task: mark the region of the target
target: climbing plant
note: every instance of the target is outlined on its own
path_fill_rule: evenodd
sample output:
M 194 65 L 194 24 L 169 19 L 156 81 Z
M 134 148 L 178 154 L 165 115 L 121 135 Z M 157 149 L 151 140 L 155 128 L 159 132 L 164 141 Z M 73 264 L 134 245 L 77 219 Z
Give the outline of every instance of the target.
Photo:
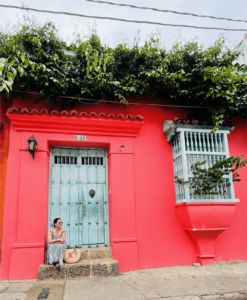
M 9 97 L 25 97 L 24 91 L 34 91 L 38 93 L 36 101 L 43 99 L 52 106 L 58 98 L 62 98 L 62 109 L 66 109 L 67 105 L 73 106 L 78 99 L 84 98 L 88 101 L 104 97 L 108 100 L 120 101 L 128 105 L 127 96 L 148 95 L 155 96 L 169 103 L 187 106 L 202 106 L 200 118 L 210 121 L 216 130 L 226 117 L 239 116 L 246 117 L 247 97 L 247 76 L 236 72 L 237 68 L 231 65 L 239 54 L 226 48 L 224 37 L 220 36 L 214 44 L 207 48 L 200 46 L 196 41 L 185 43 L 176 42 L 170 50 L 162 46 L 157 36 L 150 36 L 142 47 L 137 41 L 131 45 L 125 42 L 119 43 L 114 47 L 104 46 L 95 31 L 85 40 L 78 38 L 69 46 L 62 41 L 56 28 L 52 22 L 48 22 L 42 25 L 30 21 L 27 17 L 24 23 L 19 24 L 11 31 L 7 32 L 3 30 L 0 33 L 0 92 L 5 94 Z M 62 49 L 68 49 L 74 52 L 75 56 L 67 56 Z

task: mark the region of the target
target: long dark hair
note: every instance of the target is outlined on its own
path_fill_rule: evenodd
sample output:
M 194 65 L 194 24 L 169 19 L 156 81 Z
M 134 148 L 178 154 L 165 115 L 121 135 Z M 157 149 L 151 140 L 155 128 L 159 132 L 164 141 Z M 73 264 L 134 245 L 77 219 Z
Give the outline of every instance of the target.
M 55 224 L 59 221 L 57 220 L 62 220 L 59 218 L 55 218 L 53 222 L 54 226 L 55 229 Z

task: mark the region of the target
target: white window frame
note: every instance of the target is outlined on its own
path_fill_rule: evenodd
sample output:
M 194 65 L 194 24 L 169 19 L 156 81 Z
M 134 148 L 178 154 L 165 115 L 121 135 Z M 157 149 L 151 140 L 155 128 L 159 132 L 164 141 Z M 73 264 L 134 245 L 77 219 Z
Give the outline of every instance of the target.
M 163 131 L 168 137 L 168 142 L 172 142 L 174 175 L 185 181 L 189 181 L 193 176 L 190 167 L 190 165 L 198 161 L 201 162 L 206 160 L 206 168 L 211 167 L 214 163 L 230 156 L 229 153 L 228 141 L 227 136 L 234 127 L 222 127 L 213 134 L 209 134 L 213 128 L 212 126 L 175 124 L 171 121 L 163 121 Z M 206 195 L 195 195 L 193 190 L 190 186 L 190 183 L 182 184 L 175 182 L 176 203 L 203 202 L 239 202 L 239 199 L 235 199 L 234 186 L 233 188 L 232 174 L 224 175 L 224 184 L 218 184 L 215 188 L 220 193 L 217 195 L 210 194 Z M 230 186 L 226 189 L 226 183 L 230 183 Z

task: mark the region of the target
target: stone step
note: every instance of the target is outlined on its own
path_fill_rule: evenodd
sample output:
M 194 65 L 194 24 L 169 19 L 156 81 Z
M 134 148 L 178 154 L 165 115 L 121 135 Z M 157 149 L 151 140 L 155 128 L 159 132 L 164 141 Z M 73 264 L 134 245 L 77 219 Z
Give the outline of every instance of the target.
M 78 248 L 77 251 L 78 249 L 81 253 L 81 257 L 80 261 L 87 260 L 96 260 L 108 258 L 111 259 L 112 257 L 112 251 L 111 247 L 98 247 L 94 248 Z
M 91 278 L 96 277 L 115 276 L 119 274 L 119 266 L 117 261 L 112 259 L 112 251 L 111 247 L 97 247 L 93 248 L 77 248 L 77 251 L 82 253 L 79 262 L 71 264 L 65 263 L 62 271 L 60 268 L 54 267 L 51 268 L 47 263 L 45 260 L 45 264 L 39 267 L 39 271 L 38 280 L 49 280 L 69 278 Z
M 70 278 L 92 278 L 96 277 L 117 276 L 119 273 L 119 265 L 117 261 L 110 258 L 106 258 L 96 259 L 91 260 L 82 260 L 77 263 L 73 264 L 68 264 L 64 263 L 64 267 L 62 271 L 60 268 L 54 267 L 50 267 L 46 264 L 39 266 L 38 279 L 41 280 L 52 280 Z

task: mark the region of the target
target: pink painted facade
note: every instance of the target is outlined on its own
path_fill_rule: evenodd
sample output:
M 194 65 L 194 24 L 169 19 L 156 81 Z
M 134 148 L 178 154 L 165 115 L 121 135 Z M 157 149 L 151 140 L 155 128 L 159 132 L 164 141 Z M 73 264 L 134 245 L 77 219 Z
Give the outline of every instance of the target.
M 173 167 L 172 147 L 163 133 L 162 124 L 163 120 L 171 120 L 175 117 L 187 117 L 188 111 L 175 108 L 166 109 L 159 107 L 142 105 L 125 107 L 103 103 L 96 105 L 83 105 L 78 103 L 72 110 L 86 113 L 79 115 L 75 113 L 71 115 L 38 113 L 43 108 L 48 108 L 42 102 L 34 107 L 38 111 L 31 114 L 24 111 L 20 113 L 14 110 L 6 114 L 10 120 L 10 137 L 5 197 L 5 205 L 3 231 L 3 251 L 1 273 L 1 279 L 20 279 L 37 278 L 39 265 L 43 264 L 48 227 L 49 155 L 51 146 L 97 147 L 106 148 L 108 153 L 108 180 L 110 244 L 113 250 L 113 258 L 119 261 L 120 271 L 128 271 L 146 268 L 186 265 L 199 261 L 208 264 L 218 261 L 226 261 L 240 259 L 247 261 L 247 173 L 245 167 L 239 171 L 242 181 L 235 184 L 235 197 L 241 201 L 239 203 L 196 205 L 176 204 Z M 247 132 L 246 119 L 234 118 L 235 129 L 228 135 L 230 155 L 247 155 Z M 31 135 L 35 136 L 39 145 L 34 161 L 26 149 L 26 141 Z M 87 135 L 87 141 L 74 141 L 74 134 Z M 12 107 L 23 107 L 24 102 L 15 100 Z M 195 235 L 192 230 L 195 226 L 209 230 L 199 230 Z M 147 99 L 143 101 L 139 100 L 135 102 L 148 103 Z M 203 255 L 208 255 L 206 260 L 202 260 Z M 121 115 L 117 118 L 108 114 Z M 25 108 L 30 104 L 25 100 Z M 124 152 L 119 148 L 124 144 Z M 123 118 L 130 114 L 134 117 Z M 131 103 L 135 99 L 129 99 Z

